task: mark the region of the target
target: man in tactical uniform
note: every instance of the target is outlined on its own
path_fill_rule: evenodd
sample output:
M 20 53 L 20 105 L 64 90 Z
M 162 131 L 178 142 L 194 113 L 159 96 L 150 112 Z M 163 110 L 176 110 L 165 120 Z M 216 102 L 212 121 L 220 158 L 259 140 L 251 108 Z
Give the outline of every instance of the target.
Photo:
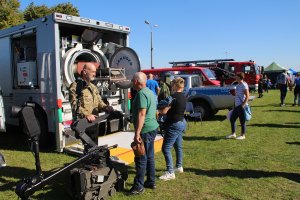
M 79 118 L 86 118 L 90 122 L 94 121 L 97 117 L 99 112 L 106 111 L 111 111 L 114 109 L 110 106 L 106 105 L 100 97 L 99 92 L 97 88 L 91 81 L 93 81 L 96 75 L 96 66 L 92 63 L 86 63 L 83 67 L 83 69 L 80 75 L 82 79 L 72 83 L 69 89 L 69 100 L 71 104 L 72 109 Z
M 160 101 L 165 99 L 170 96 L 171 92 L 170 94 L 170 89 L 166 82 L 165 77 L 163 77 L 160 81 L 159 83 L 160 89 L 158 96 L 158 102 L 160 102 Z

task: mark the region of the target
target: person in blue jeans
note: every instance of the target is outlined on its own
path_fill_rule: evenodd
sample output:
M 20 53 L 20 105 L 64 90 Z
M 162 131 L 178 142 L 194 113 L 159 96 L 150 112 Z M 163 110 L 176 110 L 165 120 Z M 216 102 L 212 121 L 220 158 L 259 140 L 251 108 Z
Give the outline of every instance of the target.
M 173 99 L 171 105 L 159 110 L 159 113 L 166 114 L 166 128 L 163 142 L 162 151 L 164 155 L 166 163 L 167 171 L 163 175 L 158 178 L 166 181 L 168 180 L 175 179 L 175 172 L 183 173 L 183 166 L 182 168 L 183 163 L 182 136 L 186 128 L 186 122 L 184 118 L 184 114 L 186 105 L 186 99 L 183 93 L 184 85 L 184 79 L 178 77 L 173 80 L 171 84 L 173 94 L 171 95 Z M 176 169 L 173 168 L 173 160 L 171 152 L 172 147 L 174 146 L 176 154 Z
M 156 99 L 153 93 L 150 89 L 146 87 L 147 76 L 142 72 L 138 72 L 134 74 L 132 79 L 133 87 L 137 92 L 133 101 L 132 108 L 132 120 L 134 125 L 135 133 L 134 138 L 134 142 L 139 143 L 143 141 L 145 149 L 145 155 L 134 158 L 135 163 L 136 175 L 134 179 L 134 184 L 130 190 L 130 194 L 135 195 L 144 193 L 144 187 L 154 189 L 156 188 L 155 181 L 155 171 L 154 148 L 154 142 L 158 129 L 158 123 L 156 119 Z M 144 182 L 145 175 L 147 176 L 147 180 Z

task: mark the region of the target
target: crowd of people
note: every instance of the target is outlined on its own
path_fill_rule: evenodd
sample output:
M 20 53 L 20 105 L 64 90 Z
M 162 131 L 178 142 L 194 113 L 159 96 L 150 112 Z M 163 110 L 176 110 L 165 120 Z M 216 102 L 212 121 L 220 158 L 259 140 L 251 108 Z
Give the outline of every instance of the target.
M 129 192 L 133 195 L 142 194 L 146 188 L 156 189 L 156 179 L 154 149 L 154 142 L 159 129 L 158 116 L 164 116 L 164 125 L 165 123 L 164 138 L 162 148 L 162 152 L 164 156 L 166 165 L 166 170 L 158 179 L 165 181 L 175 179 L 175 173 L 184 173 L 183 162 L 183 135 L 186 128 L 185 111 L 187 100 L 183 93 L 184 87 L 184 79 L 178 77 L 171 81 L 166 76 L 160 79 L 159 83 L 153 80 L 153 75 L 149 73 L 148 77 L 142 72 L 136 72 L 132 79 L 132 87 L 135 91 L 135 95 L 132 103 L 132 121 L 134 128 L 134 143 L 144 143 L 145 154 L 134 158 L 136 171 L 133 185 Z M 113 108 L 105 103 L 101 98 L 97 88 L 92 82 L 96 75 L 96 66 L 92 63 L 85 64 L 81 73 L 81 77 L 80 82 L 74 82 L 70 87 L 70 101 L 73 109 L 78 117 L 85 118 L 90 122 L 95 121 L 100 111 L 112 112 Z M 231 129 L 231 133 L 225 137 L 228 139 L 235 138 L 235 139 L 242 140 L 246 138 L 246 124 L 244 108 L 248 105 L 249 95 L 249 88 L 244 79 L 245 75 L 241 72 L 236 74 L 235 78 L 237 83 L 233 109 L 229 118 Z M 280 90 L 280 105 L 284 106 L 287 89 L 292 83 L 286 71 L 278 75 L 277 82 L 278 87 Z M 300 105 L 300 74 L 298 73 L 293 83 L 295 96 L 293 105 Z M 258 89 L 259 97 L 263 97 L 263 92 L 268 92 L 270 81 L 266 75 L 260 79 Z M 236 136 L 236 121 L 238 117 L 241 125 L 241 135 Z M 175 167 L 173 164 L 173 159 L 171 151 L 174 146 L 176 158 Z M 159 102 L 163 101 L 169 97 L 168 103 L 164 106 L 158 107 Z M 4 157 L 0 152 L 0 167 L 5 165 Z
M 263 93 L 266 92 L 267 94 L 270 87 L 271 89 L 272 85 L 271 80 L 268 78 L 266 74 L 264 75 L 262 77 L 262 74 L 258 82 L 258 94 L 259 94 L 258 98 L 262 98 L 263 97 Z
M 133 77 L 134 85 L 140 94 L 134 100 L 135 109 L 133 107 L 133 113 L 136 113 L 138 117 L 133 118 L 133 121 L 135 129 L 135 140 L 139 141 L 143 140 L 144 142 L 151 141 L 151 145 L 145 144 L 146 153 L 145 156 L 135 158 L 136 170 L 136 176 L 134 180 L 134 185 L 129 192 L 132 194 L 140 194 L 144 192 L 144 188 L 156 189 L 155 180 L 154 148 L 152 148 L 154 141 L 154 136 L 149 140 L 144 138 L 153 131 L 154 131 L 156 135 L 158 127 L 154 113 L 157 112 L 161 115 L 166 115 L 166 130 L 162 147 L 162 151 L 165 158 L 166 166 L 166 172 L 158 178 L 165 181 L 175 179 L 175 172 L 181 173 L 184 171 L 183 166 L 182 136 L 186 127 L 186 123 L 184 118 L 184 114 L 186 103 L 186 99 L 182 92 L 184 87 L 184 80 L 181 78 L 174 79 L 171 83 L 171 89 L 166 93 L 170 92 L 170 94 L 159 94 L 162 91 L 168 91 L 164 88 L 169 88 L 164 80 L 161 79 L 157 89 L 151 93 L 152 92 L 143 92 L 151 89 L 146 89 L 148 85 L 154 85 L 152 84 L 147 84 L 146 75 L 140 72 Z M 246 74 L 240 72 L 235 75 L 237 84 L 236 87 L 236 93 L 234 101 L 234 105 L 229 119 L 231 127 L 231 133 L 224 138 L 229 139 L 234 138 L 238 140 L 244 140 L 246 137 L 246 131 L 245 106 L 248 106 L 249 94 L 249 88 L 244 79 Z M 292 84 L 286 70 L 277 77 L 277 86 L 280 90 L 280 105 L 284 106 L 287 89 L 295 85 L 294 92 L 295 97 L 293 105 L 297 105 L 296 102 L 298 98 L 298 105 L 300 105 L 300 74 L 298 73 L 293 83 Z M 259 98 L 263 97 L 263 92 L 267 93 L 271 83 L 266 74 L 260 78 L 258 88 Z M 158 99 L 158 102 L 166 98 L 169 95 L 176 100 L 176 101 L 164 108 L 156 110 L 157 106 L 153 106 L 155 100 Z M 147 127 L 146 119 L 147 113 L 151 116 L 153 126 L 150 132 L 144 132 L 142 127 Z M 241 125 L 241 134 L 237 137 L 236 130 L 236 121 L 238 117 Z M 173 165 L 171 150 L 174 146 L 176 158 L 175 167 Z M 153 81 L 153 76 L 149 75 L 148 81 Z M 145 116 L 137 114 L 143 111 Z M 148 179 L 144 182 L 145 173 Z M 152 106 L 147 105 L 145 101 L 151 104 Z M 153 95 L 155 98 L 148 98 Z M 142 139 L 136 140 L 141 137 Z M 151 111 L 148 109 L 154 109 Z
M 185 109 L 187 101 L 183 93 L 184 85 L 184 79 L 178 77 L 171 81 L 170 85 L 171 87 L 170 94 L 164 94 L 166 96 L 157 99 L 161 102 L 169 95 L 172 99 L 164 102 L 169 102 L 166 106 L 157 108 L 156 99 L 156 95 L 159 96 L 159 91 L 165 90 L 162 87 L 168 88 L 165 80 L 161 78 L 159 88 L 151 92 L 151 89 L 146 86 L 155 85 L 157 84 L 147 84 L 146 75 L 141 72 L 137 72 L 132 79 L 134 89 L 138 91 L 133 101 L 132 114 L 133 112 L 133 122 L 135 130 L 135 134 L 134 138 L 135 142 L 139 142 L 143 141 L 145 145 L 145 155 L 137 157 L 135 157 L 135 163 L 136 175 L 134 179 L 134 185 L 130 190 L 130 194 L 140 194 L 144 192 L 144 188 L 156 189 L 155 178 L 154 145 L 154 136 L 158 133 L 157 115 L 165 115 L 165 129 L 162 150 L 166 164 L 166 171 L 158 179 L 165 181 L 175 179 L 175 173 L 184 173 L 183 162 L 183 147 L 182 138 L 186 128 L 186 122 L 184 116 Z M 244 80 L 244 73 L 237 73 L 236 75 L 237 87 L 234 108 L 230 120 L 232 133 L 225 138 L 245 139 L 246 129 L 246 124 L 244 111 L 244 107 L 248 104 L 249 94 L 248 84 Z M 236 137 L 235 131 L 237 118 L 239 118 L 242 128 L 240 136 Z M 173 164 L 173 160 L 171 150 L 174 146 L 176 158 L 175 167 Z M 153 81 L 153 75 L 148 75 L 148 81 Z M 146 177 L 146 181 L 144 181 L 145 175 Z
M 149 80 L 153 80 L 150 74 L 148 81 L 147 80 L 147 76 L 141 72 L 137 72 L 132 78 L 133 87 L 137 92 L 134 98 L 132 106 L 132 121 L 135 129 L 134 142 L 139 143 L 144 142 L 145 154 L 141 156 L 135 156 L 135 165 L 136 173 L 133 186 L 130 190 L 130 194 L 134 195 L 143 193 L 145 188 L 156 189 L 155 178 L 154 144 L 155 137 L 158 131 L 157 115 L 166 115 L 165 119 L 166 127 L 162 149 L 165 158 L 167 171 L 158 178 L 162 180 L 168 180 L 175 179 L 175 172 L 183 172 L 182 162 L 183 164 L 182 137 L 186 127 L 186 122 L 184 118 L 184 114 L 186 103 L 186 98 L 182 92 L 184 88 L 184 80 L 181 78 L 174 79 L 171 83 L 171 88 L 172 94 L 168 94 L 174 99 L 168 104 L 158 110 L 156 101 L 159 89 L 154 91 L 147 87 L 148 86 L 157 84 L 146 84 Z M 176 168 L 173 167 L 173 162 L 171 150 L 174 146 L 176 153 Z M 161 85 L 166 84 L 161 82 Z M 146 175 L 146 182 L 144 180 Z
M 276 77 L 276 88 L 280 90 L 280 105 L 281 107 L 285 106 L 285 101 L 288 90 L 293 91 L 294 95 L 294 100 L 292 105 L 295 106 L 300 106 L 300 73 L 297 73 L 293 78 L 293 75 L 288 74 L 288 70 L 285 70 Z M 271 83 L 270 79 L 268 79 L 267 74 L 263 76 L 262 75 L 258 82 L 258 98 L 262 98 L 264 92 L 268 93 L 268 90 Z
M 155 177 L 154 142 L 159 126 L 157 119 L 157 115 L 164 115 L 166 127 L 162 149 L 166 163 L 166 172 L 160 176 L 160 180 L 168 180 L 175 179 L 175 172 L 183 172 L 182 162 L 183 164 L 182 136 L 186 126 L 186 122 L 184 118 L 184 114 L 186 103 L 186 98 L 182 92 L 184 88 L 184 80 L 181 78 L 175 78 L 172 82 L 166 77 L 160 80 L 159 84 L 154 80 L 152 74 L 148 75 L 148 80 L 146 75 L 142 72 L 136 72 L 132 79 L 132 88 L 135 92 L 134 98 L 132 102 L 132 121 L 134 128 L 134 137 L 133 139 L 135 143 L 143 143 L 145 150 L 145 154 L 141 156 L 135 156 L 134 160 L 136 172 L 133 185 L 129 192 L 134 195 L 143 193 L 145 188 L 156 189 Z M 70 85 L 69 99 L 76 117 L 85 118 L 90 122 L 96 120 L 98 113 L 103 111 L 112 112 L 113 108 L 105 103 L 101 98 L 96 87 L 92 82 L 96 75 L 96 66 L 92 63 L 86 63 L 80 75 L 80 79 Z M 174 99 L 168 104 L 157 110 L 158 101 L 164 101 L 168 96 Z M 171 150 L 174 146 L 176 153 L 176 165 L 174 169 L 173 162 Z M 144 180 L 146 176 L 146 182 Z
M 166 171 L 158 179 L 165 181 L 175 179 L 175 173 L 183 173 L 183 135 L 186 128 L 185 111 L 187 100 L 183 93 L 184 87 L 184 79 L 178 77 L 171 81 L 168 76 L 160 79 L 158 84 L 151 74 L 147 76 L 142 72 L 136 72 L 132 79 L 132 87 L 136 92 L 135 96 L 132 102 L 132 121 L 134 128 L 134 143 L 144 143 L 145 154 L 134 158 L 136 171 L 133 185 L 129 192 L 133 195 L 143 193 L 146 188 L 156 189 L 156 184 L 154 150 L 154 144 L 155 138 L 158 133 L 159 125 L 157 120 L 159 116 L 164 116 L 164 125 L 165 123 L 164 138 L 162 148 L 162 152 L 164 156 L 166 165 Z M 76 117 L 85 118 L 89 123 L 97 119 L 98 113 L 103 111 L 112 112 L 113 108 L 103 101 L 96 87 L 92 82 L 96 75 L 96 66 L 92 63 L 86 63 L 80 75 L 80 79 L 70 85 L 69 99 Z M 235 99 L 235 104 L 230 121 L 232 129 L 232 134 L 226 138 L 231 138 L 235 137 L 235 121 L 239 117 L 242 127 L 241 135 L 236 139 L 245 139 L 246 127 L 242 110 L 247 103 L 249 96 L 248 86 L 244 80 L 244 74 L 240 73 L 235 76 L 238 83 L 237 88 L 237 95 Z M 176 156 L 175 165 L 173 165 L 173 159 L 171 151 L 174 146 Z M 168 97 L 168 103 L 163 106 L 158 107 L 159 102 L 165 101 Z M 0 158 L 4 161 L 4 157 L 0 153 Z

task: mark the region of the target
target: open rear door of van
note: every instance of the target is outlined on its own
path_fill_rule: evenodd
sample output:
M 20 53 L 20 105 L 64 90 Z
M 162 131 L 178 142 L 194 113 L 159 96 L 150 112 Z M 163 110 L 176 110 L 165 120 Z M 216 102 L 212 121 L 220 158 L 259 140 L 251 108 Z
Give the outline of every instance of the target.
M 5 118 L 4 105 L 2 95 L 2 91 L 0 87 L 0 132 L 4 132 L 6 131 L 5 122 Z

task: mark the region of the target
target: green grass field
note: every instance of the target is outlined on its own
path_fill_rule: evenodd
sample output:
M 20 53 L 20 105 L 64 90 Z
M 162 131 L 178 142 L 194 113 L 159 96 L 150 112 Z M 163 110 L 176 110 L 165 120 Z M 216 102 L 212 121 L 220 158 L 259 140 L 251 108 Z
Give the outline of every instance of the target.
M 272 90 L 262 98 L 251 101 L 253 116 L 251 121 L 247 123 L 247 131 L 246 140 L 240 141 L 233 139 L 227 140 L 223 137 L 230 132 L 230 125 L 226 118 L 227 111 L 219 111 L 212 121 L 204 121 L 202 125 L 198 122 L 190 122 L 189 128 L 184 136 L 184 173 L 177 175 L 175 180 L 165 182 L 157 180 L 157 190 L 146 190 L 142 196 L 127 196 L 126 192 L 114 195 L 112 200 L 131 199 L 141 199 L 145 200 L 162 199 L 210 199 L 214 200 L 223 199 L 300 199 L 300 107 L 292 107 L 293 92 L 288 92 L 285 108 L 279 106 L 279 90 Z M 33 155 L 29 152 L 22 135 L 14 133 L 0 134 L 0 150 L 6 157 L 8 166 L 0 169 L 0 200 L 17 199 L 14 189 L 18 180 L 27 175 L 33 174 L 35 169 Z M 34 194 L 31 199 L 70 199 L 64 187 L 64 177 L 56 179 L 55 183 Z M 75 157 L 51 152 L 44 152 L 40 154 L 43 171 L 48 172 L 53 169 L 61 167 L 75 159 Z M 161 175 L 165 169 L 165 161 L 161 152 L 156 154 L 156 161 L 157 177 Z M 126 190 L 132 186 L 134 175 L 134 165 L 130 165 Z M 240 125 L 236 128 L 240 132 Z

